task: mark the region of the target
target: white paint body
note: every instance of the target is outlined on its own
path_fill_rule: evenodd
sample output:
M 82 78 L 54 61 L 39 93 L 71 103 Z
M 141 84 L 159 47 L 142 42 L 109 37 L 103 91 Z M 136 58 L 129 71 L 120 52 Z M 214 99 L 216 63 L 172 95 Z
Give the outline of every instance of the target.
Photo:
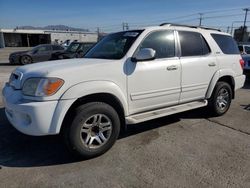
M 119 60 L 89 59 L 74 59 L 39 63 L 21 67 L 16 69 L 15 72 L 20 75 L 20 79 L 15 83 L 11 83 L 16 89 L 7 84 L 3 90 L 3 101 L 6 108 L 6 113 L 7 117 L 13 126 L 23 133 L 31 135 L 44 135 L 59 134 L 63 120 L 68 110 L 75 101 L 80 98 L 91 94 L 106 93 L 111 94 L 119 100 L 124 110 L 124 117 L 128 118 L 136 114 L 196 101 L 208 99 L 211 95 L 217 81 L 223 76 L 231 76 L 234 80 L 236 90 L 243 86 L 245 79 L 239 63 L 240 55 L 224 55 L 209 33 L 222 33 L 217 31 L 180 27 L 151 27 L 145 29 L 142 34 L 138 37 L 125 56 Z M 177 57 L 151 60 L 134 63 L 131 59 L 141 41 L 151 32 L 160 30 L 174 30 L 177 37 L 178 30 L 192 31 L 201 33 L 207 41 L 211 49 L 211 54 L 199 57 Z M 32 97 L 23 95 L 21 91 L 24 81 L 32 77 L 57 77 L 64 80 L 64 84 L 57 93 L 49 97 Z M 213 62 L 215 66 L 208 66 Z M 176 40 L 178 43 L 178 36 Z

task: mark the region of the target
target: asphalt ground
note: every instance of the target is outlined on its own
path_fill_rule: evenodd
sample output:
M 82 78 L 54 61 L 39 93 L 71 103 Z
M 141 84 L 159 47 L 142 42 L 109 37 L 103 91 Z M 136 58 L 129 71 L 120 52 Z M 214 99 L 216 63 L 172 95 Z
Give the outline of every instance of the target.
M 127 132 L 122 132 L 119 139 L 110 151 L 99 157 L 90 160 L 80 161 L 74 158 L 67 152 L 60 136 L 53 136 L 35 137 L 23 135 L 14 129 L 8 122 L 4 113 L 4 107 L 0 101 L 0 187 L 122 187 L 188 187 L 192 188 L 197 187 L 250 187 L 250 113 L 249 109 L 250 101 L 250 81 L 248 80 L 243 88 L 237 91 L 235 100 L 233 100 L 230 110 L 223 116 L 219 117 L 209 117 L 203 108 L 162 118 L 135 125 L 128 126 Z M 10 73 L 17 66 L 9 66 L 6 62 L 0 65 L 0 90 L 8 79 Z

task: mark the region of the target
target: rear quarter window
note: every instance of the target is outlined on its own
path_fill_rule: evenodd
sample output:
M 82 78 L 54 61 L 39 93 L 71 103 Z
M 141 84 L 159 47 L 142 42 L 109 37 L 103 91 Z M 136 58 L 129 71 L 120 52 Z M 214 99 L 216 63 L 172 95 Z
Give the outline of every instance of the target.
M 231 36 L 219 34 L 211 34 L 211 35 L 224 54 L 239 54 L 239 50 L 237 45 L 235 41 Z

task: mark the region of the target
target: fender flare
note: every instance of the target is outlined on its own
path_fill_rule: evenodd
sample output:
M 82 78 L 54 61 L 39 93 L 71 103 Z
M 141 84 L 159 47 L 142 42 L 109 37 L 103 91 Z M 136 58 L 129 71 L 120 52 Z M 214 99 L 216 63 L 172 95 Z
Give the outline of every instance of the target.
M 82 82 L 75 85 L 66 90 L 60 99 L 63 100 L 73 99 L 77 99 L 88 95 L 101 93 L 105 93 L 110 94 L 114 96 L 119 100 L 123 107 L 125 111 L 125 114 L 127 114 L 127 97 L 123 94 L 126 93 L 125 88 L 123 92 L 122 90 L 118 85 L 113 82 L 109 81 L 100 81 L 96 80 L 98 81 L 92 81 Z
M 220 78 L 224 77 L 225 76 L 229 76 L 233 79 L 232 80 L 234 84 L 234 79 L 235 73 L 230 69 L 220 69 L 222 70 L 218 70 L 217 73 L 216 71 L 212 78 L 210 82 L 209 86 L 206 93 L 206 99 L 209 99 L 211 97 L 216 84 Z
M 128 107 L 126 97 L 123 93 L 120 87 L 114 83 L 110 81 L 88 81 L 86 82 L 82 82 L 75 85 L 71 87 L 67 90 L 64 93 L 61 97 L 54 113 L 53 119 L 51 124 L 50 131 L 56 134 L 58 134 L 59 133 L 65 116 L 70 108 L 74 103 L 77 100 L 82 97 L 87 96 L 92 94 L 105 93 L 110 94 L 117 98 L 122 106 L 124 110 L 124 115 L 127 116 L 128 114 Z

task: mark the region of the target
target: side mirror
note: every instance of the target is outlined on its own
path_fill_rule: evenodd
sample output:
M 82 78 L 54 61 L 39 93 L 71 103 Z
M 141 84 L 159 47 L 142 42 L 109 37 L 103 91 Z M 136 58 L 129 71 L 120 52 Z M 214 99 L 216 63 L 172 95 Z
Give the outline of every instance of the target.
M 142 48 L 144 49 L 140 49 L 137 53 L 132 59 L 132 61 L 147 61 L 155 59 L 156 51 L 154 49 L 150 48 Z

